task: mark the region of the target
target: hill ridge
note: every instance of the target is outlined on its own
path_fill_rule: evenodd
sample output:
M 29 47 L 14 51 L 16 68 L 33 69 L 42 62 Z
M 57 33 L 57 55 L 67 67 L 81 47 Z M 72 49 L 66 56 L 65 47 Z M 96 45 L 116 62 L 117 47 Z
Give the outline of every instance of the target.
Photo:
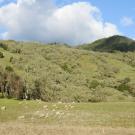
M 90 50 L 102 52 L 111 52 L 118 51 L 122 52 L 135 51 L 135 42 L 134 40 L 127 37 L 118 35 L 115 35 L 110 37 L 97 40 L 92 43 L 88 44 L 85 44 L 78 47 L 79 48 L 81 49 Z

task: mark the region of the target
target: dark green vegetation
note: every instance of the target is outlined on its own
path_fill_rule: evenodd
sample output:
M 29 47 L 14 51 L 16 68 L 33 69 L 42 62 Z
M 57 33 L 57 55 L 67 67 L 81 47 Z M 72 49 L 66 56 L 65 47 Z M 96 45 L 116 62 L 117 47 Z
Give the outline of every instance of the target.
M 78 47 L 86 50 L 90 50 L 102 52 L 109 52 L 120 51 L 122 52 L 135 51 L 135 41 L 126 37 L 120 36 L 116 36 L 118 35 L 107 38 L 101 39 L 94 42 L 93 43 L 80 46 Z
M 128 46 L 130 49 L 123 52 L 118 52 L 110 53 L 109 54 L 110 50 L 105 49 L 108 51 L 104 52 L 88 51 L 91 49 L 82 47 L 89 50 L 78 49 L 70 47 L 66 45 L 44 45 L 39 43 L 27 42 L 4 41 L 0 41 L 0 96 L 2 97 L 22 99 L 41 99 L 44 101 L 54 101 L 73 102 L 71 101 L 80 102 L 89 102 L 112 101 L 135 101 L 135 53 L 133 49 L 131 51 L 130 43 L 134 43 L 133 41 L 123 37 L 115 37 L 109 38 L 114 40 L 107 42 L 112 46 L 105 45 L 100 48 L 110 48 L 117 43 L 126 43 L 121 46 L 123 47 Z M 116 49 L 112 49 L 111 52 L 112 52 Z

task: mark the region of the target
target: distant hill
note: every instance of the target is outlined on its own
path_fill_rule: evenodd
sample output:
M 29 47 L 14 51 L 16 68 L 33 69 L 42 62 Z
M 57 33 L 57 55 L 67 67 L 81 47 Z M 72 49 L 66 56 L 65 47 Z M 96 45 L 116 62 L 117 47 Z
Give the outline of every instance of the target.
M 50 45 L 32 42 L 18 42 L 10 40 L 8 41 L 0 41 L 0 97 L 12 97 L 22 99 L 26 98 L 33 99 L 41 99 L 45 101 L 49 101 L 78 102 L 88 102 L 111 101 L 118 101 L 122 100 L 127 101 L 135 99 L 135 52 L 122 53 L 118 52 L 114 53 L 98 52 L 91 51 L 79 49 L 74 48 L 63 45 L 54 44 Z M 108 40 L 104 39 L 97 41 L 97 46 L 93 44 L 93 48 L 96 46 L 98 49 L 98 42 L 108 42 L 109 46 L 112 40 L 114 44 L 120 43 L 120 39 L 126 40 L 121 42 L 127 42 L 127 40 L 130 45 L 133 41 L 129 39 L 116 36 L 118 37 L 112 37 Z M 106 45 L 106 51 L 108 46 Z M 104 44 L 102 43 L 102 47 Z
M 108 38 L 104 38 L 96 41 L 90 44 L 82 45 L 77 48 L 79 48 L 87 50 L 90 50 L 102 52 L 110 52 L 119 51 L 124 52 L 133 51 L 131 52 L 135 51 L 135 41 L 129 38 L 122 36 L 114 35 L 116 36 L 113 36 Z

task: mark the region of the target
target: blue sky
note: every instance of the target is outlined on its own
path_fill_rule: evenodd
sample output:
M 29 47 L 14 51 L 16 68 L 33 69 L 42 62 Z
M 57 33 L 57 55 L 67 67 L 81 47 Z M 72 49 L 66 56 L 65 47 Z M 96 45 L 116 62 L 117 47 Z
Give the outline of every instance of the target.
M 103 25 L 106 24 L 103 22 L 108 22 L 114 24 L 117 28 L 118 31 L 124 35 L 135 39 L 135 0 L 52 0 L 56 3 L 57 7 L 63 7 L 67 5 L 71 5 L 73 3 L 83 2 L 87 2 L 94 6 L 100 10 L 100 14 L 102 15 Z M 7 5 L 12 2 L 16 2 L 16 0 L 0 0 L 0 7 L 6 6 Z M 6 32 L 5 31 L 9 28 L 1 24 L 0 29 L 0 33 Z M 63 41 L 58 39 L 60 39 L 60 38 L 55 36 L 54 40 Z M 65 42 L 69 42 L 67 41 L 71 38 L 69 38 L 65 40 Z M 87 39 L 86 42 L 88 42 Z M 14 38 L 13 36 L 10 37 L 12 37 Z M 99 37 L 98 35 L 97 38 Z M 50 41 L 52 40 L 47 40 Z M 29 1 L 31 0 L 27 0 Z M 16 39 L 16 36 L 15 38 Z M 23 38 L 22 39 L 23 41 Z M 24 39 L 25 41 L 25 38 Z M 94 38 L 93 39 L 94 41 Z M 81 44 L 81 41 L 80 42 Z
M 135 20 L 135 0 L 91 0 L 92 3 L 98 6 L 102 13 L 104 19 L 113 23 L 117 25 L 119 29 L 123 34 L 128 36 L 131 37 L 135 38 L 135 24 L 131 25 L 133 26 L 126 27 L 121 24 L 121 19 L 124 17 L 128 17 L 132 19 L 134 22 Z M 95 2 L 96 1 L 98 2 Z

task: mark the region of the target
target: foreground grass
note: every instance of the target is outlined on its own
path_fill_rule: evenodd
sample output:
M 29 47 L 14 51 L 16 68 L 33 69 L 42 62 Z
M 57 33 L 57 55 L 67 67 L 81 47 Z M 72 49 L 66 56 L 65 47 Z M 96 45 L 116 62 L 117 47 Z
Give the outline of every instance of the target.
M 27 124 L 9 123 L 7 124 L 1 124 L 0 127 L 0 134 L 3 135 L 134 135 L 135 131 L 135 129 L 131 128 L 118 128 L 96 127 L 96 128 L 77 126 L 49 126 L 41 125 Z
M 43 125 L 41 124 L 52 125 L 75 126 L 89 126 L 93 127 L 97 126 L 110 127 L 122 127 L 126 128 L 131 127 L 135 128 L 135 103 L 133 102 L 119 102 L 99 103 L 78 103 L 80 104 L 72 103 L 46 103 L 39 101 L 20 101 L 14 100 L 0 99 L 0 107 L 5 106 L 7 110 L 0 110 L 0 122 L 14 122 L 29 123 L 33 123 Z
M 14 100 L 0 99 L 0 135 L 38 135 L 36 134 L 43 135 L 45 134 L 50 135 L 90 135 L 118 135 L 134 135 L 135 131 L 135 102 L 120 102 L 98 103 L 47 103 L 39 101 L 22 101 Z M 2 107 L 6 107 L 6 109 L 2 111 Z

